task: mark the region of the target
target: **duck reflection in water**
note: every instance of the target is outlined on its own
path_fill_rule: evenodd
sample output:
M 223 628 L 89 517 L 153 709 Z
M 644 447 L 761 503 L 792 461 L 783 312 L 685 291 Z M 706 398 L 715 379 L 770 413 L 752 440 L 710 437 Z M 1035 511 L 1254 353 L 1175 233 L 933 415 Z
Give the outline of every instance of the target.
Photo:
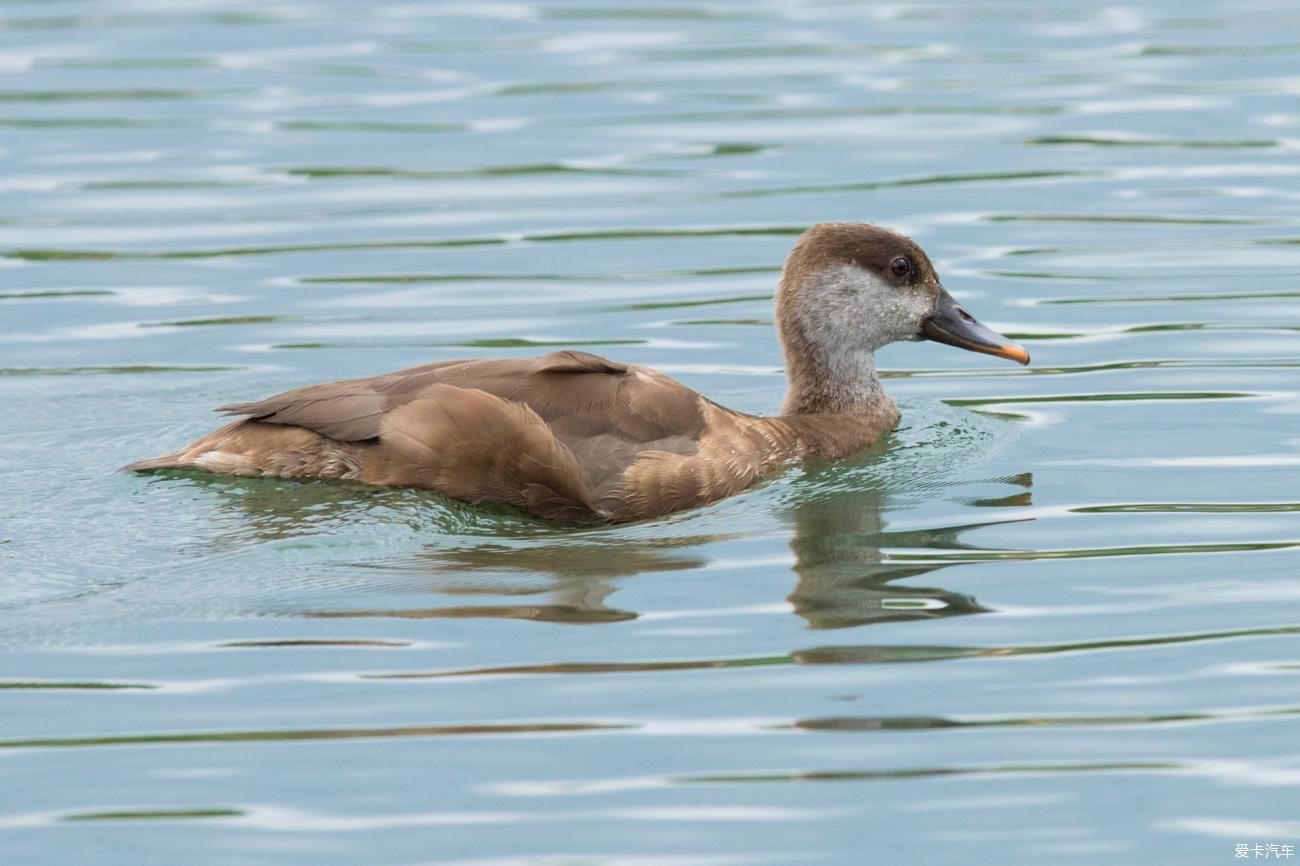
M 503 527 L 500 516 L 482 530 L 492 533 L 478 542 L 464 533 L 424 552 L 395 562 L 361 564 L 407 578 L 416 574 L 423 588 L 448 596 L 508 597 L 511 601 L 394 609 L 310 611 L 316 617 L 481 618 L 524 619 L 559 623 L 594 624 L 636 619 L 639 614 L 610 602 L 622 580 L 635 575 L 698 569 L 718 558 L 708 547 L 727 542 L 743 543 L 754 535 L 712 533 L 632 535 L 633 528 L 565 532 L 520 519 Z M 890 493 L 877 488 L 836 489 L 835 481 L 814 470 L 794 482 L 797 490 L 790 505 L 774 513 L 790 526 L 795 584 L 787 600 L 812 629 L 832 629 L 876 623 L 987 612 L 973 597 L 936 587 L 914 585 L 911 580 L 960 563 L 942 561 L 944 551 L 980 550 L 960 539 L 971 530 L 1020 520 L 1013 518 L 926 529 L 888 530 L 883 515 Z M 425 494 L 365 491 L 357 498 L 339 499 L 337 486 L 309 484 L 296 487 L 295 495 L 287 496 L 282 484 L 253 481 L 219 487 L 227 504 L 237 505 L 244 531 L 262 540 L 319 531 L 324 522 L 344 524 L 356 519 L 359 508 L 373 513 L 377 500 Z M 1010 485 L 1016 492 L 999 498 L 964 500 L 967 505 L 1008 508 L 1030 504 L 1031 473 L 989 480 L 980 486 Z M 933 561 L 893 562 L 885 550 L 936 551 Z M 411 503 L 385 503 L 394 512 L 407 509 Z

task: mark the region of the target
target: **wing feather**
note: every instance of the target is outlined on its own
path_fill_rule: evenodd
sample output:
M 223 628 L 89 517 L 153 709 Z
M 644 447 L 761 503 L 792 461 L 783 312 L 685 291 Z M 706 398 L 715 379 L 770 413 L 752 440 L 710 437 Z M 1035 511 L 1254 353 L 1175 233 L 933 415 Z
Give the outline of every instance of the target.
M 384 439 L 386 419 L 407 405 L 436 395 L 449 400 L 450 387 L 483 392 L 526 408 L 549 427 L 552 435 L 580 460 L 598 489 L 609 485 L 645 450 L 662 450 L 678 454 L 694 453 L 704 426 L 700 395 L 674 380 L 655 371 L 567 349 L 535 359 L 492 359 L 443 361 L 375 377 L 327 383 L 295 389 L 258 401 L 223 405 L 217 411 L 267 423 L 302 427 L 343 443 Z

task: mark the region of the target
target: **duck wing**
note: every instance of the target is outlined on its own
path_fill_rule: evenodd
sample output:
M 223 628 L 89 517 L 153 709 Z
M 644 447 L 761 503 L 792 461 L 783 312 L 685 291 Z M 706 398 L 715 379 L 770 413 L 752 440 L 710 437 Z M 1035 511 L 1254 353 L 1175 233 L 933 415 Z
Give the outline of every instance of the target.
M 705 427 L 704 398 L 677 381 L 648 368 L 613 361 L 584 352 L 560 351 L 535 359 L 491 359 L 444 361 L 374 377 L 340 381 L 294 389 L 260 401 L 222 405 L 217 411 L 266 423 L 301 427 L 341 442 L 382 441 L 387 418 L 417 401 L 433 400 L 454 416 L 474 417 L 469 404 L 479 405 L 481 398 L 467 392 L 483 392 L 529 409 L 548 426 L 553 437 L 571 451 L 598 490 L 622 472 L 642 451 L 651 450 L 681 454 L 694 453 Z M 490 430 L 465 429 L 463 435 L 471 439 L 481 434 L 485 444 L 495 438 Z M 459 402 L 465 404 L 466 413 L 457 412 Z

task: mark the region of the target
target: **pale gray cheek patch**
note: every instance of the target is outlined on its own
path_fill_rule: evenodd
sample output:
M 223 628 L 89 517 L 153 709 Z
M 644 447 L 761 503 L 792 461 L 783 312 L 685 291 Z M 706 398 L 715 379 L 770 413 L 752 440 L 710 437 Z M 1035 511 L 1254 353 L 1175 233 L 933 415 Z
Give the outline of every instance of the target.
M 917 339 L 922 321 L 930 314 L 931 299 L 921 292 L 906 290 L 887 284 L 872 274 L 854 265 L 843 264 L 823 271 L 804 284 L 800 293 L 799 316 L 806 338 L 832 352 L 844 352 L 864 349 L 873 350 L 892 342 Z

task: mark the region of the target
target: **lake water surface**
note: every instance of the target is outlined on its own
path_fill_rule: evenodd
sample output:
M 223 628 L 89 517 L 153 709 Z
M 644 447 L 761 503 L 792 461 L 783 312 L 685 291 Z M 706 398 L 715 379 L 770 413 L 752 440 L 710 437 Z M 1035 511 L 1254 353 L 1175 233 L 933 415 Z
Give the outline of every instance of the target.
M 0 861 L 6 864 L 736 866 L 740 864 L 1229 863 L 1238 844 L 1300 844 L 1300 388 L 1300 14 L 1292 2 L 804 2 L 274 3 L 257 0 L 2 0 L 0 29 Z M 928 343 L 889 347 L 880 358 L 905 420 L 882 447 L 839 466 L 808 466 L 715 506 L 635 526 L 573 531 L 396 489 L 191 476 L 128 477 L 116 466 L 178 446 L 214 426 L 213 405 L 444 358 L 531 355 L 569 346 L 658 367 L 729 406 L 773 412 L 784 390 L 770 302 L 781 261 L 797 233 L 821 219 L 871 220 L 911 233 L 969 309 L 1033 351 L 1030 369 Z

